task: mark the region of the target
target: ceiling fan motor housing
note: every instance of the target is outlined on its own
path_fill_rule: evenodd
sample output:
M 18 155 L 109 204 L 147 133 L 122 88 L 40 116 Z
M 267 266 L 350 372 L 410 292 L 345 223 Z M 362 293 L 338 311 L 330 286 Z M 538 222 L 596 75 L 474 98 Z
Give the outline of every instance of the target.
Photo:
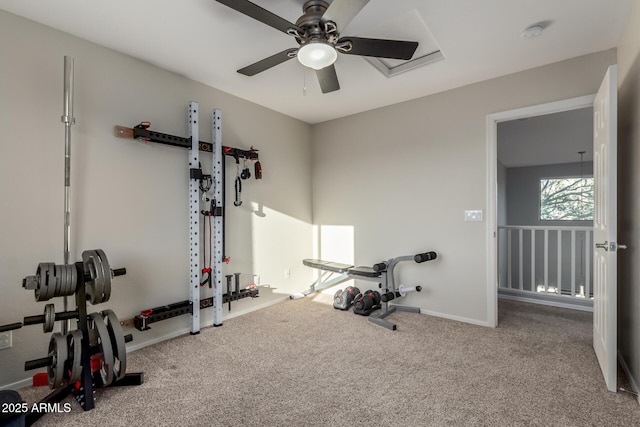
M 295 25 L 304 31 L 301 35 L 297 30 L 294 34 L 297 42 L 302 45 L 312 41 L 325 41 L 333 45 L 337 42 L 339 36 L 335 22 L 321 19 L 330 5 L 326 1 L 320 0 L 310 0 L 303 5 L 303 15 L 296 21 Z

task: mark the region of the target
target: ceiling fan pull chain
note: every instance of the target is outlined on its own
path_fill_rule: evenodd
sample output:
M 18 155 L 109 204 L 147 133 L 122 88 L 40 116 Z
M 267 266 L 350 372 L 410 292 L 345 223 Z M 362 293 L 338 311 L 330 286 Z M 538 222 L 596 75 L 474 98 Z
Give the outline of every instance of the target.
M 306 67 L 303 67 L 303 96 L 306 96 L 307 94 L 306 76 L 307 72 Z

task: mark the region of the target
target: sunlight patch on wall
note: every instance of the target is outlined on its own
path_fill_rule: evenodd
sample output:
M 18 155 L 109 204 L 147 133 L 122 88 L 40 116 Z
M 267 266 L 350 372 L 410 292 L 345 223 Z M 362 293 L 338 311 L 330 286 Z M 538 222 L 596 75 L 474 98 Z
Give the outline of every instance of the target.
M 322 260 L 354 265 L 354 226 L 350 225 L 314 225 L 314 254 L 319 254 L 318 258 Z M 343 289 L 348 286 L 354 286 L 354 280 L 349 280 L 340 284 L 322 291 L 322 293 L 333 294 L 339 288 Z M 314 269 L 314 280 L 319 279 L 319 271 Z
M 320 259 L 349 264 L 354 264 L 354 226 L 346 225 L 321 225 L 319 229 Z

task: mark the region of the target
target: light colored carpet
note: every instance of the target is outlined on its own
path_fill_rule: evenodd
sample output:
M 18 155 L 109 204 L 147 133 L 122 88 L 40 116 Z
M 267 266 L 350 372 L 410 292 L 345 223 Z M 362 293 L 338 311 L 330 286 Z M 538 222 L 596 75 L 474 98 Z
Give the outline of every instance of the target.
M 50 426 L 129 425 L 204 426 L 622 426 L 640 425 L 640 406 L 632 395 L 607 391 L 591 346 L 591 313 L 500 300 L 498 328 L 492 329 L 423 315 L 399 312 L 389 316 L 399 327 L 392 332 L 351 313 L 332 309 L 329 295 L 316 294 L 299 300 L 291 300 L 224 322 L 223 327 L 203 329 L 200 335 L 177 338 L 128 354 L 128 372 L 143 371 L 146 379 L 142 386 L 100 389 L 96 394 L 96 409 L 85 413 L 74 400 L 71 414 L 48 414 L 36 424 Z M 24 399 L 31 403 L 48 393 L 48 389 L 21 389 Z

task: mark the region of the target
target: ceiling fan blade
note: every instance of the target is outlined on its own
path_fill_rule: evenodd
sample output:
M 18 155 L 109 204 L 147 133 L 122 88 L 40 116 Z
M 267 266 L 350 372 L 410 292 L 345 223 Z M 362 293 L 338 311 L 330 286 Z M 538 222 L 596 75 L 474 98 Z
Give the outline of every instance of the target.
M 238 73 L 248 76 L 252 76 L 275 66 L 287 61 L 295 56 L 297 49 L 287 49 L 255 63 L 241 69 L 237 70 Z
M 352 49 L 348 51 L 344 51 L 340 50 L 340 52 L 347 54 L 365 56 L 406 60 L 411 59 L 418 46 L 418 42 L 380 39 L 376 39 L 355 37 L 343 37 L 337 43 L 348 41 L 352 43 Z
M 237 11 L 263 23 L 283 32 L 286 33 L 288 29 L 297 27 L 294 24 L 251 2 L 246 0 L 215 0 Z
M 321 88 L 322 93 L 327 93 L 341 89 L 340 88 L 334 64 L 326 67 L 315 71 Z
M 333 0 L 323 16 L 324 19 L 330 20 L 336 23 L 339 30 L 342 31 L 361 10 L 367 5 L 370 0 Z

